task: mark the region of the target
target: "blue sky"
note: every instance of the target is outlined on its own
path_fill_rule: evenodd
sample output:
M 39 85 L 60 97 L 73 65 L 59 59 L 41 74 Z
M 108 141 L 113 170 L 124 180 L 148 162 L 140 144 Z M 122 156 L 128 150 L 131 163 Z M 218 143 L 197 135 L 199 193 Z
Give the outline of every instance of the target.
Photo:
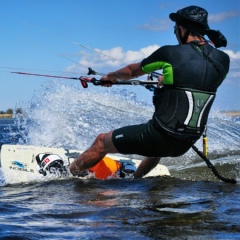
M 0 111 L 21 106 L 22 102 L 29 101 L 35 92 L 46 82 L 48 78 L 17 75 L 11 73 L 11 71 L 20 71 L 76 77 L 87 74 L 87 67 L 91 67 L 97 71 L 106 73 L 112 70 L 122 67 L 127 63 L 139 62 L 159 47 L 168 44 L 177 44 L 173 30 L 174 23 L 169 20 L 169 13 L 190 5 L 197 5 L 206 9 L 209 13 L 209 24 L 212 29 L 220 30 L 226 37 L 228 41 L 228 46 L 220 49 L 228 53 L 231 59 L 230 71 L 227 78 L 219 89 L 215 105 L 219 110 L 240 110 L 240 0 L 210 0 L 206 1 L 184 0 L 179 1 L 143 0 L 41 0 L 1 0 L 0 19 L 1 42 L 0 75 L 1 86 L 0 103 Z M 146 80 L 145 75 L 141 79 Z

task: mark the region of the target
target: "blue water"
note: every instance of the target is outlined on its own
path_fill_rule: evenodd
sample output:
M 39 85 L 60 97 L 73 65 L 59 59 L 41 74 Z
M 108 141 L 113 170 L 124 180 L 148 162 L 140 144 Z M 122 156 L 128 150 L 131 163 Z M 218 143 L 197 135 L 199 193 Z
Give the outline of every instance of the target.
M 118 180 L 114 179 L 102 181 L 93 179 L 89 180 L 77 179 L 61 180 L 49 182 L 13 185 L 7 185 L 0 171 L 0 239 L 140 239 L 240 239 L 240 185 L 225 183 L 217 179 L 203 161 L 191 150 L 183 156 L 176 158 L 165 158 L 161 162 L 168 166 L 172 177 L 161 177 L 133 180 Z M 130 88 L 117 87 L 109 89 L 101 88 L 82 89 L 79 85 L 67 85 L 58 81 L 53 81 L 34 94 L 32 99 L 23 106 L 23 117 L 16 116 L 12 119 L 0 119 L 0 145 L 6 143 L 55 147 L 63 147 L 84 150 L 91 144 L 97 134 L 130 124 L 145 122 L 151 117 L 153 109 L 150 103 L 146 103 L 141 93 L 147 91 L 141 87 L 136 87 L 133 93 Z M 232 117 L 216 112 L 212 112 L 208 123 L 209 157 L 218 170 L 223 176 L 239 180 L 240 170 L 240 117 Z M 197 141 L 196 146 L 201 149 L 201 141 Z

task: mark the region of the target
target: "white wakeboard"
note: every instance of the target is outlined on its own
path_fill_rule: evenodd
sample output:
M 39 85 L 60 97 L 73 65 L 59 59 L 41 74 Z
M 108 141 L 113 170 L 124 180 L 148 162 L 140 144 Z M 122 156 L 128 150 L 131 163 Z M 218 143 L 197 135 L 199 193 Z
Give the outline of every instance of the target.
M 2 145 L 1 154 L 1 168 L 4 178 L 5 184 L 31 183 L 31 182 L 48 181 L 54 179 L 59 178 L 59 176 L 54 176 L 51 174 L 44 176 L 38 172 L 39 168 L 36 160 L 36 156 L 41 153 L 46 153 L 57 154 L 62 158 L 64 162 L 64 166 L 69 166 L 72 161 L 84 151 L 72 150 L 60 148 L 52 148 L 35 146 L 25 145 L 6 145 Z M 163 165 L 159 164 L 151 171 L 144 177 L 159 176 L 170 175 L 167 167 Z M 114 159 L 114 160 L 128 162 L 135 165 L 137 168 L 141 161 L 142 160 L 128 158 L 115 155 L 111 154 L 108 154 L 107 157 Z M 74 176 L 68 176 L 69 178 Z

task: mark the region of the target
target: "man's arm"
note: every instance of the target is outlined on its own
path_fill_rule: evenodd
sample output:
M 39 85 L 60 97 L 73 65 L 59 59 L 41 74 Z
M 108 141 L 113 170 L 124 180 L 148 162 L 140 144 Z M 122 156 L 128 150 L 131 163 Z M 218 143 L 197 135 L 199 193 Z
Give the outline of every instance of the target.
M 156 167 L 160 160 L 160 158 L 158 157 L 148 157 L 146 158 L 142 161 L 138 167 L 136 172 L 134 174 L 134 178 L 141 178 L 148 173 L 155 167 Z
M 112 81 L 112 82 L 116 82 L 117 79 L 122 80 L 128 80 L 132 78 L 141 76 L 145 74 L 142 69 L 141 66 L 141 62 L 138 63 L 130 64 L 125 67 L 113 72 L 111 72 L 101 78 L 101 80 Z

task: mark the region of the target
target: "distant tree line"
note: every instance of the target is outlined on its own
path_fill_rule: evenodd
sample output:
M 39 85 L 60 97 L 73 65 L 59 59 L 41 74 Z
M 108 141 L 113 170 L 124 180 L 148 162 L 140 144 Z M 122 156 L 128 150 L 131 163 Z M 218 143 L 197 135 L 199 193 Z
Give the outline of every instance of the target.
M 0 114 L 13 114 L 14 110 L 13 112 L 13 109 L 10 108 L 5 111 L 0 111 Z M 22 108 L 17 108 L 16 110 L 16 114 L 22 114 Z

